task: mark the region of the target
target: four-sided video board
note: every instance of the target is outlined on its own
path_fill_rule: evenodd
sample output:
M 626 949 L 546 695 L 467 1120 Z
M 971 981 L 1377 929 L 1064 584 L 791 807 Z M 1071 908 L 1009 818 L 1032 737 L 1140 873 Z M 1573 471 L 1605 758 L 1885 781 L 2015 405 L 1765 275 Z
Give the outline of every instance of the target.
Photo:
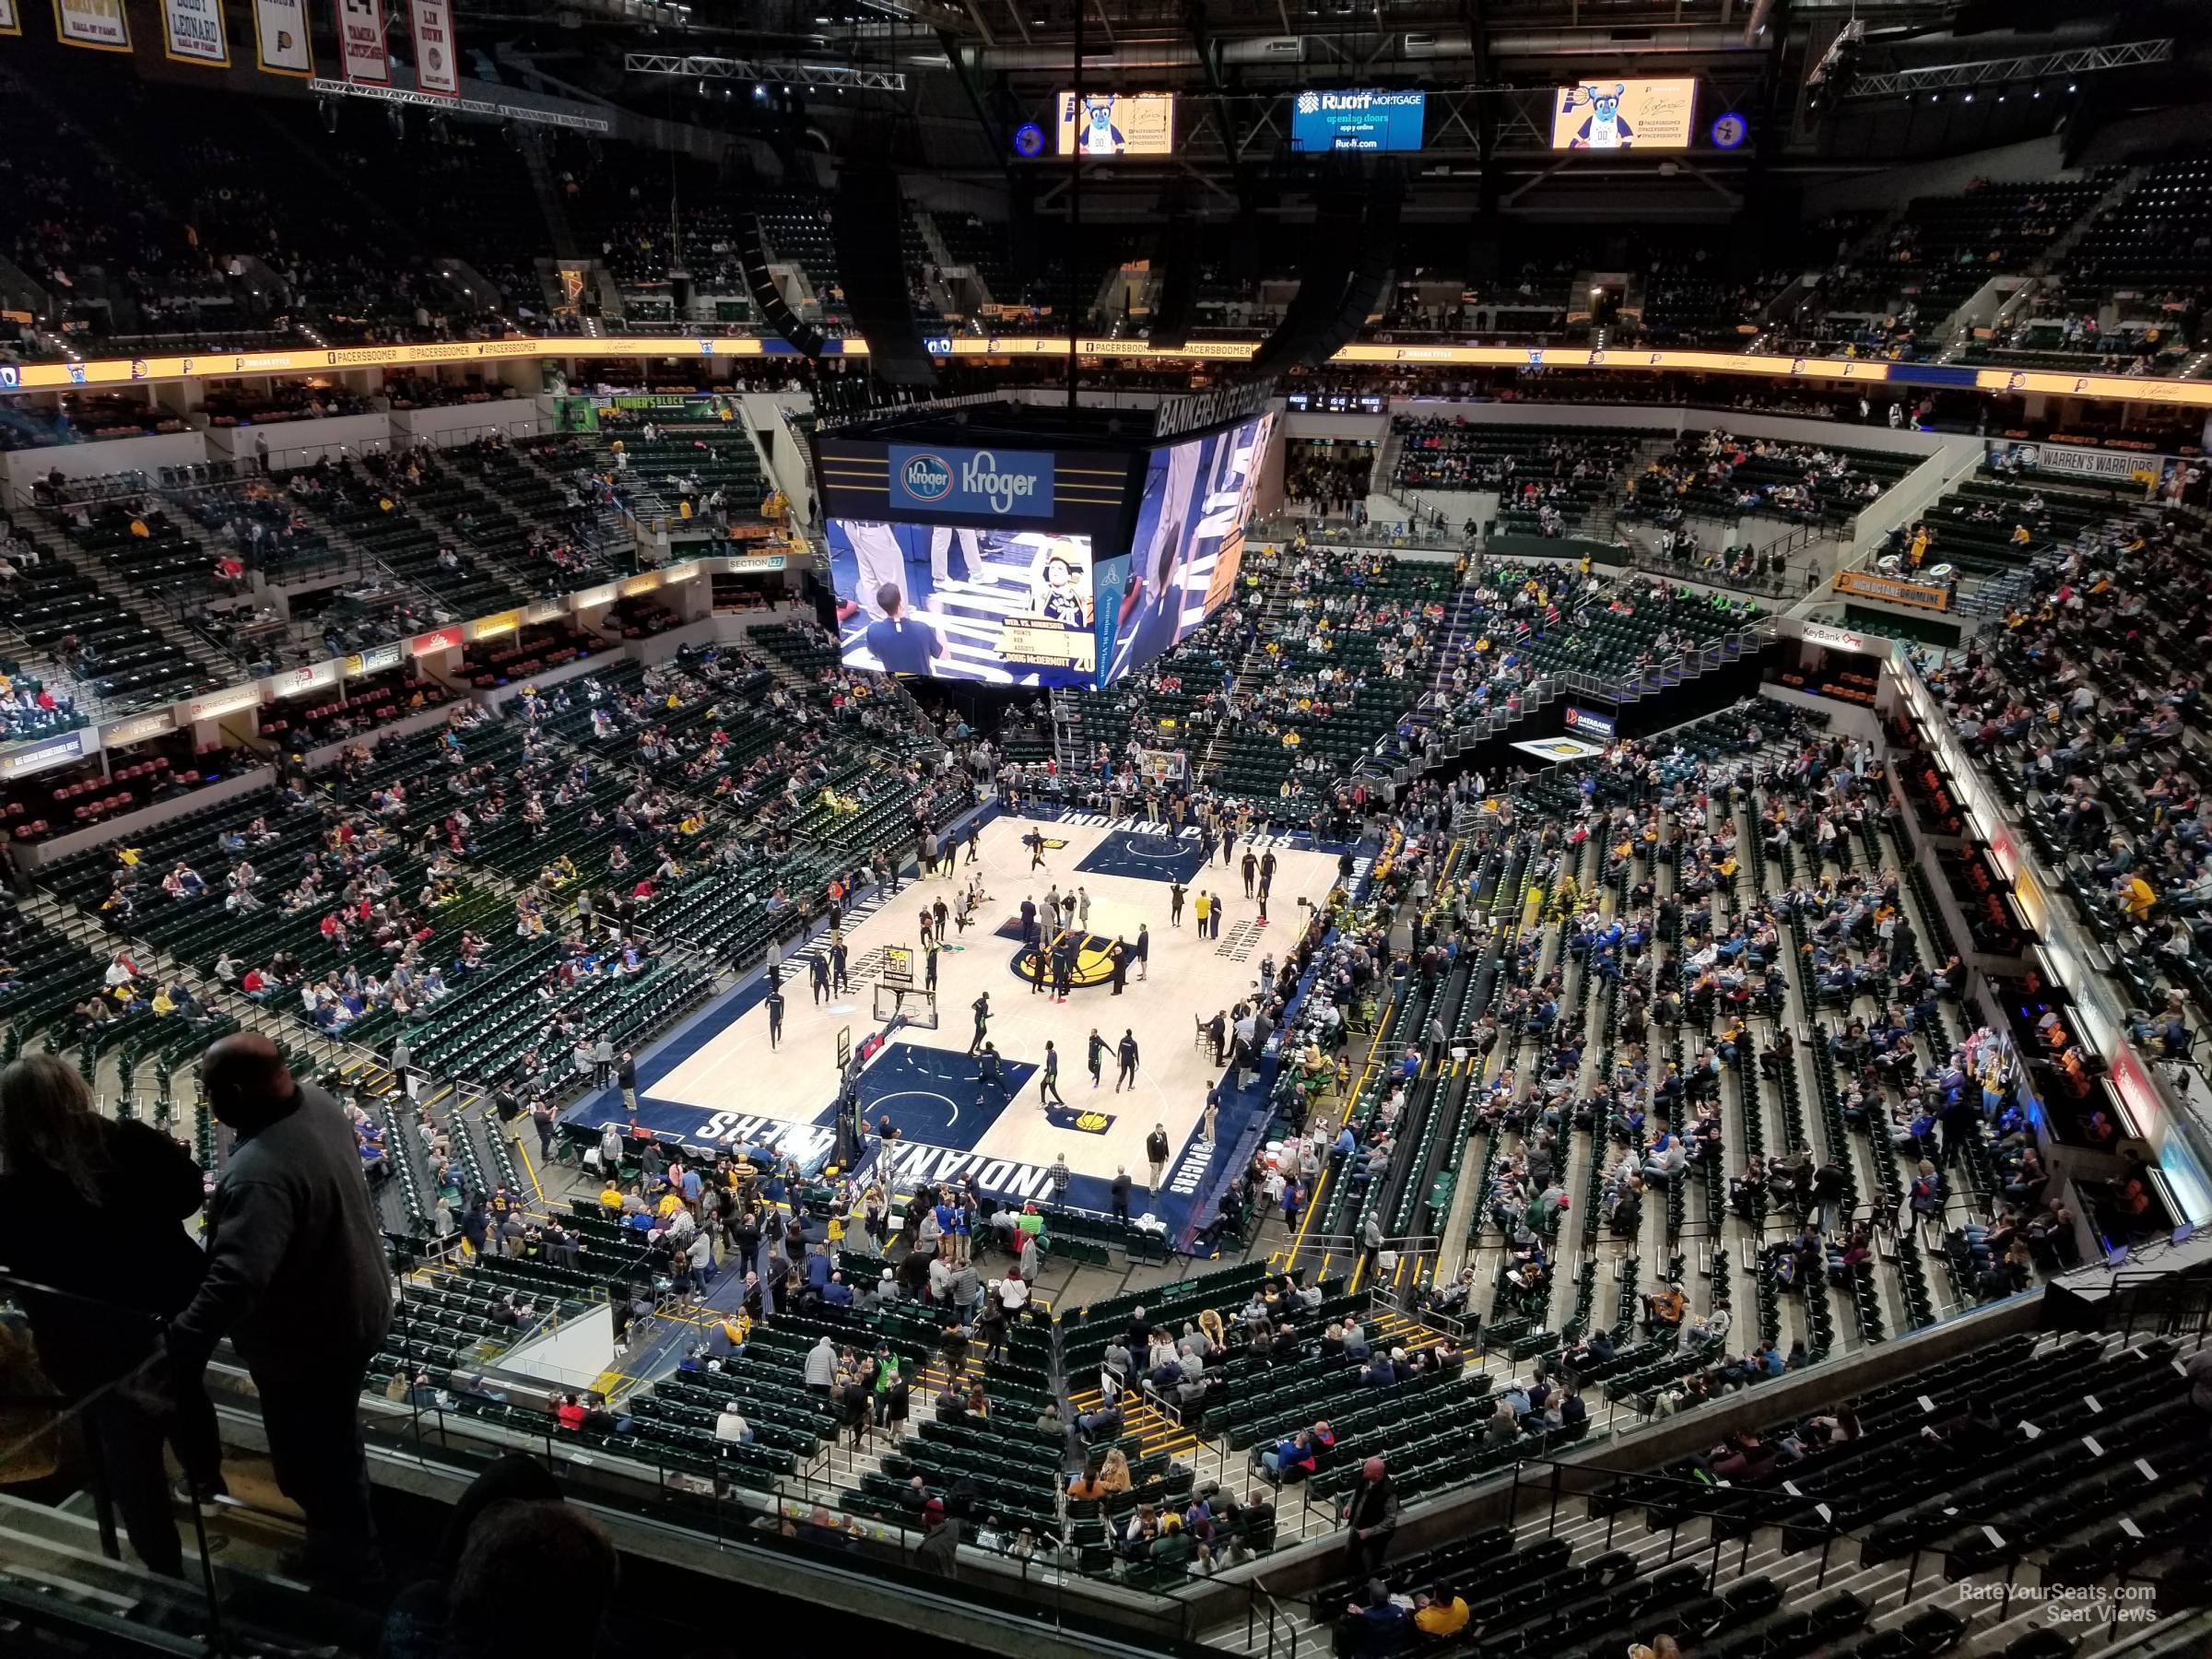
M 1087 443 L 1063 433 L 1050 449 L 999 443 L 938 441 L 961 430 L 922 426 L 816 436 L 816 466 L 825 513 L 841 658 L 855 667 L 996 685 L 1096 688 L 1120 678 L 1192 631 L 1235 590 L 1256 482 L 1272 430 L 1272 416 L 1257 415 L 1171 442 Z

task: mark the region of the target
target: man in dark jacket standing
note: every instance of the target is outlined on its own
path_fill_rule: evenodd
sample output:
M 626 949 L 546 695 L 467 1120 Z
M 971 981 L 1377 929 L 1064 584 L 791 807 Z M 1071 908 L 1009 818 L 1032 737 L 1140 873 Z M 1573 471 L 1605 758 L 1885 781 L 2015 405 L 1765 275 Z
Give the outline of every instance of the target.
M 1381 1456 L 1367 1458 L 1346 1508 L 1347 1572 L 1354 1583 L 1362 1583 L 1373 1575 L 1387 1551 L 1399 1518 L 1399 1503 Z
M 362 1380 L 392 1322 L 392 1288 L 352 1129 L 337 1103 L 319 1088 L 296 1084 L 274 1041 L 247 1031 L 220 1039 L 203 1056 L 202 1083 L 214 1115 L 236 1132 L 237 1141 L 208 1207 L 206 1274 L 198 1293 L 170 1329 L 171 1361 L 180 1374 L 197 1378 L 218 1341 L 228 1335 L 256 1383 L 276 1480 L 304 1512 L 308 1538 L 279 1570 L 319 1584 L 358 1586 L 382 1578 L 359 1417 Z

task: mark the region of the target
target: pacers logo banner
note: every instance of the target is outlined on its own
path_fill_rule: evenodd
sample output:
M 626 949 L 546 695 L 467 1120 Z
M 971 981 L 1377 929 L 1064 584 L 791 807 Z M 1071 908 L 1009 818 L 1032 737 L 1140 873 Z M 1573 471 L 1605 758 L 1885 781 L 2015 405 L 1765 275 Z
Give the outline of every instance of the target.
M 1058 961 L 1065 957 L 1069 962 L 1069 983 L 1076 988 L 1091 988 L 1110 983 L 1113 974 L 1112 940 L 1095 935 L 1077 935 L 1071 933 L 1057 936 L 1041 955 L 1041 965 L 1045 984 L 1054 983 Z M 1012 966 L 1018 978 L 1035 982 L 1040 973 L 1041 951 L 1035 945 L 1018 950 Z
M 1054 1128 L 1102 1136 L 1109 1132 L 1116 1121 L 1115 1115 L 1092 1110 L 1061 1106 L 1050 1106 L 1045 1109 L 1047 1123 Z
M 253 0 L 257 66 L 262 72 L 312 79 L 314 72 L 305 0 Z
M 460 92 L 459 69 L 455 53 L 450 0 L 408 0 L 408 14 L 415 54 L 417 89 L 435 95 L 457 98 Z
M 163 0 L 166 54 L 170 60 L 228 68 L 229 61 L 221 0 Z
M 22 30 L 17 0 L 0 0 L 0 36 L 20 36 Z
M 131 49 L 127 19 L 123 0 L 54 0 L 57 38 L 64 43 L 88 49 L 128 53 Z
M 386 51 L 382 0 L 336 0 L 341 76 L 348 83 L 383 87 L 390 85 L 389 61 Z

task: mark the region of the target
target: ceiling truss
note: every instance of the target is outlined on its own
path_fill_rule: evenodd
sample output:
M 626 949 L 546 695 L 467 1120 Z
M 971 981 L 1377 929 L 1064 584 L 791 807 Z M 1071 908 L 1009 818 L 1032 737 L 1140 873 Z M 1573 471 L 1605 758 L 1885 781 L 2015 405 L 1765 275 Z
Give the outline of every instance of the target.
M 1847 96 L 1852 100 L 1907 97 L 1919 93 L 2030 82 L 2164 64 L 2173 59 L 2176 42 L 2167 38 L 2041 53 L 1858 74 Z
M 742 58 L 693 54 L 626 53 L 624 68 L 630 74 L 659 75 L 699 79 L 803 84 L 810 88 L 845 88 L 857 90 L 904 93 L 909 82 L 904 71 L 794 59 Z

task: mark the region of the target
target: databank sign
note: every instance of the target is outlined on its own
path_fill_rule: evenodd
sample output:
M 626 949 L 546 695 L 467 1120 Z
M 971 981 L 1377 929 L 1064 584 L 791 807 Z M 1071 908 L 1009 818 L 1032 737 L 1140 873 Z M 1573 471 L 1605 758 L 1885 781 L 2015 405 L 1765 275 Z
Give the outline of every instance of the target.
M 1419 91 L 1360 90 L 1324 91 L 1307 89 L 1295 95 L 1289 148 L 1295 153 L 1419 150 L 1424 138 L 1425 94 Z

